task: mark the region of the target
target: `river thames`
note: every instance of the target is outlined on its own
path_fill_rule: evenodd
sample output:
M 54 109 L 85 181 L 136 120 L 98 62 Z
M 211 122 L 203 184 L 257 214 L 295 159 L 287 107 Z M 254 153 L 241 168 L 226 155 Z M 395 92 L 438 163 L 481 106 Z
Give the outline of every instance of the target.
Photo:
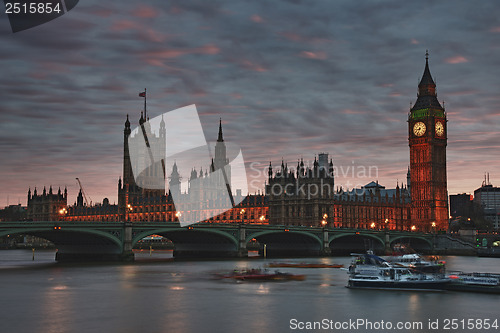
M 485 319 L 492 325 L 496 319 L 500 326 L 499 295 L 450 292 L 356 290 L 346 289 L 347 275 L 344 270 L 328 268 L 315 269 L 297 268 L 284 268 L 280 271 L 306 275 L 306 281 L 272 282 L 240 282 L 212 279 L 212 273 L 240 268 L 259 268 L 274 260 L 270 259 L 179 261 L 170 261 L 171 251 L 136 252 L 136 262 L 129 264 L 58 264 L 54 262 L 54 251 L 36 251 L 33 262 L 31 250 L 2 250 L 0 254 L 0 279 L 1 291 L 0 318 L 4 332 L 148 332 L 298 332 L 317 324 L 318 331 L 349 332 L 500 332 L 500 327 L 484 329 Z M 447 263 L 447 270 L 456 270 L 500 273 L 499 258 L 442 257 Z M 289 262 L 313 262 L 349 264 L 350 257 L 328 257 L 330 258 L 285 259 Z M 467 322 L 474 319 L 474 328 L 467 328 Z M 452 329 L 455 322 L 459 329 Z

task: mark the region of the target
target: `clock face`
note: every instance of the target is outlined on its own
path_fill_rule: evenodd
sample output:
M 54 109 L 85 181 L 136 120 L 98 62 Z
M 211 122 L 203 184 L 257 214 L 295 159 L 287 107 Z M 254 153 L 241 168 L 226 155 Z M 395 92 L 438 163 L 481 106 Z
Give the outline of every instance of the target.
M 435 127 L 436 134 L 439 136 L 443 136 L 444 134 L 444 126 L 442 122 L 436 122 Z
M 422 136 L 424 135 L 426 131 L 426 127 L 424 123 L 422 122 L 418 122 L 414 124 L 413 131 L 416 136 Z

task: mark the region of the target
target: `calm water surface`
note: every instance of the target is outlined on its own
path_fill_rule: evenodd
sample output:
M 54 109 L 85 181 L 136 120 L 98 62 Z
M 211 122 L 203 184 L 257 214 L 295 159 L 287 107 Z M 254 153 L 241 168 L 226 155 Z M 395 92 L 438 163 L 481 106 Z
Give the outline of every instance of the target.
M 500 326 L 500 295 L 447 292 L 417 292 L 358 290 L 346 289 L 347 273 L 338 269 L 304 269 L 290 268 L 281 270 L 308 276 L 305 281 L 254 283 L 212 280 L 210 273 L 238 268 L 257 268 L 272 260 L 257 259 L 216 261 L 171 261 L 149 262 L 147 260 L 171 257 L 171 252 L 154 251 L 152 257 L 146 252 L 136 254 L 137 263 L 104 265 L 92 264 L 64 265 L 54 263 L 54 251 L 37 251 L 33 262 L 31 250 L 2 250 L 0 254 L 0 332 L 207 332 L 298 332 L 299 323 L 327 320 L 340 323 L 362 319 L 373 323 L 421 322 L 424 328 L 404 329 L 372 329 L 362 326 L 355 328 L 318 330 L 329 332 L 500 332 L 500 329 L 444 329 L 445 320 L 498 319 Z M 450 270 L 493 272 L 500 273 L 500 259 L 468 257 L 444 257 Z M 347 266 L 350 261 L 348 257 L 329 258 L 286 259 L 291 262 L 304 262 L 343 263 Z M 428 328 L 428 321 L 439 321 L 439 327 L 432 330 Z M 290 324 L 293 318 L 298 325 Z

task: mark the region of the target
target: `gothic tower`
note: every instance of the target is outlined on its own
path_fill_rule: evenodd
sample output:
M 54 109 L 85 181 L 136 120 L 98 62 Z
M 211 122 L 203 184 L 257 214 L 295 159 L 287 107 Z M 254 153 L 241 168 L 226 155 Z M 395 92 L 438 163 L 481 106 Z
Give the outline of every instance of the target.
M 218 137 L 215 147 L 214 169 L 224 169 L 224 179 L 217 182 L 219 184 L 226 184 L 231 185 L 231 167 L 229 164 L 229 160 L 226 153 L 226 147 L 223 136 L 221 120 L 220 118 Z M 225 189 L 218 189 L 221 190 L 227 190 Z
M 410 111 L 408 121 L 410 156 L 410 174 L 412 209 L 411 214 L 412 224 L 420 231 L 446 230 L 448 226 L 448 211 L 447 188 L 446 161 L 447 131 L 447 121 L 445 111 L 437 99 L 436 85 L 430 73 L 428 62 L 428 55 L 426 51 L 426 63 L 423 75 L 418 87 L 417 100 Z

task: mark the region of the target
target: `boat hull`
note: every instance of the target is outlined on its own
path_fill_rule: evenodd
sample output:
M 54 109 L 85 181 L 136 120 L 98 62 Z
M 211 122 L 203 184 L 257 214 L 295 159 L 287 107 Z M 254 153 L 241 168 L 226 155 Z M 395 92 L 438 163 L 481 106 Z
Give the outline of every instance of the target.
M 348 288 L 372 289 L 397 290 L 432 290 L 434 291 L 445 290 L 447 286 L 450 282 L 449 280 L 442 280 L 434 281 L 436 280 L 422 281 L 394 281 L 372 280 L 357 280 L 351 279 L 348 283 Z
M 481 293 L 500 294 L 500 286 L 489 286 L 485 285 L 467 284 L 457 282 L 452 282 L 446 286 L 446 290 L 453 291 L 472 292 Z

